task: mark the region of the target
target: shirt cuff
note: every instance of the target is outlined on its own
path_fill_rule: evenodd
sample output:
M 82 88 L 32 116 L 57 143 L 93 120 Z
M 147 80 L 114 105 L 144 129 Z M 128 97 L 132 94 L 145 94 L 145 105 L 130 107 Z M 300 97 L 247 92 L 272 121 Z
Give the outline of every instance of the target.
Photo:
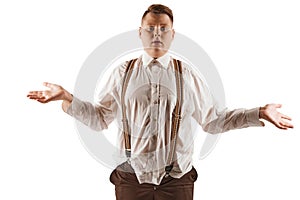
M 72 101 L 66 112 L 68 114 L 71 116 L 74 116 L 76 112 L 80 111 L 80 109 L 82 104 L 81 100 L 80 100 L 74 96 L 73 97 Z
M 245 113 L 248 125 L 251 126 L 263 126 L 260 120 L 259 119 L 259 107 L 251 109 L 245 111 Z

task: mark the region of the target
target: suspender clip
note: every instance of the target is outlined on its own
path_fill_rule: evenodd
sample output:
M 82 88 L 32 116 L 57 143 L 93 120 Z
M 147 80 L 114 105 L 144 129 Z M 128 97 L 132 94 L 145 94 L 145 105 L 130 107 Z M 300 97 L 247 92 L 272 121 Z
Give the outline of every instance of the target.
M 165 169 L 166 174 L 165 176 L 166 178 L 170 175 L 169 174 L 171 171 L 173 167 L 173 164 L 166 166 Z
M 126 149 L 125 152 L 127 158 L 130 158 L 131 156 L 131 150 L 130 149 Z
M 126 149 L 125 152 L 127 159 L 127 161 L 130 165 L 131 151 L 130 149 Z

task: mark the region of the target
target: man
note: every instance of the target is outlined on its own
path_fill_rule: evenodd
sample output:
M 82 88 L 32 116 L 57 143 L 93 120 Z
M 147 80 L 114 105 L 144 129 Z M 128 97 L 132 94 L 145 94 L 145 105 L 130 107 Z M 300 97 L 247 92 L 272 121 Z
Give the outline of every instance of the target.
M 206 83 L 190 66 L 174 59 L 167 53 L 175 34 L 173 27 L 173 15 L 171 10 L 164 5 L 154 4 L 147 9 L 143 15 L 139 33 L 145 52 L 140 58 L 124 63 L 113 71 L 106 85 L 99 95 L 95 105 L 79 100 L 59 85 L 48 83 L 43 84 L 50 89 L 43 91 L 31 91 L 27 96 L 42 103 L 58 100 L 62 100 L 62 107 L 64 111 L 95 130 L 105 130 L 113 120 L 117 119 L 123 130 L 119 132 L 119 148 L 125 150 L 128 162 L 121 163 L 112 173 L 110 179 L 115 186 L 117 200 L 146 200 L 159 199 L 192 200 L 194 183 L 197 178 L 197 173 L 192 165 L 193 137 L 192 118 L 206 131 L 210 133 L 219 133 L 238 128 L 243 128 L 251 126 L 261 126 L 265 124 L 258 119 L 267 120 L 279 128 L 285 130 L 294 127 L 290 123 L 291 118 L 278 112 L 279 104 L 269 104 L 265 106 L 251 109 L 221 110 L 217 107 Z

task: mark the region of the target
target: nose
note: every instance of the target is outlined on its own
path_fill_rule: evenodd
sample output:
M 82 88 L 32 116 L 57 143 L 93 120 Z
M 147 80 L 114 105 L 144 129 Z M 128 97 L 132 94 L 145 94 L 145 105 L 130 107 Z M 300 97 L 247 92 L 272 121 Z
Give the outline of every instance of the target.
M 157 37 L 161 36 L 160 28 L 158 27 L 156 27 L 154 31 L 154 36 Z
M 156 32 L 155 30 L 154 36 L 157 37 L 161 36 L 161 33 L 157 30 Z

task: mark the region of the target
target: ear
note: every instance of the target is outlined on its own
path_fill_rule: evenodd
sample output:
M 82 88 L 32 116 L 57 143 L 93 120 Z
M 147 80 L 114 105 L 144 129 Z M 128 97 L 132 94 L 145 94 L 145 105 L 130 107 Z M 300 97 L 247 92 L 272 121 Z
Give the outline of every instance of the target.
M 141 27 L 139 27 L 139 35 L 140 39 L 141 37 L 142 32 Z
M 172 41 L 174 38 L 175 34 L 175 30 L 173 28 L 172 30 Z

